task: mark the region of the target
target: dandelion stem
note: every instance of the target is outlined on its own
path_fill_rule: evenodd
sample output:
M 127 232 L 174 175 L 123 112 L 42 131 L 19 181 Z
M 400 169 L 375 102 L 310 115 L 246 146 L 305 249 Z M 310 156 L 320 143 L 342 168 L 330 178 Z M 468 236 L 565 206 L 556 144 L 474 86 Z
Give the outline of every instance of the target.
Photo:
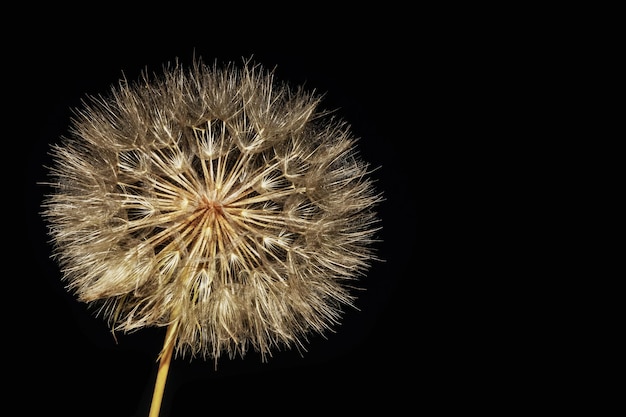
M 161 404 L 170 364 L 174 348 L 175 335 L 178 327 L 178 320 L 171 322 L 168 327 L 165 338 L 164 346 L 161 352 L 159 366 L 154 389 L 149 416 L 150 417 L 158 417 L 160 412 Z

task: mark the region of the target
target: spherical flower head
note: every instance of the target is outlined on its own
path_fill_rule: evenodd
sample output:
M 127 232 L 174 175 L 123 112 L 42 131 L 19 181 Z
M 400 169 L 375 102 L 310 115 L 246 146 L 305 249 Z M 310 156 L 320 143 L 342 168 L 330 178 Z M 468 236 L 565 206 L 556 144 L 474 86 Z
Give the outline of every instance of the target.
M 381 198 L 368 175 L 371 171 L 355 149 L 356 141 L 346 123 L 318 109 L 322 97 L 275 81 L 273 72 L 244 60 L 243 65 L 208 66 L 197 60 L 187 69 L 178 64 L 164 66 L 162 74 L 143 75 L 135 84 L 122 79 L 106 96 L 89 97 L 75 113 L 70 134 L 52 147 L 51 192 L 44 202 L 43 213 L 66 284 L 78 299 L 96 307 L 114 331 L 130 332 L 147 326 L 175 325 L 176 331 L 167 343 L 175 344 L 177 354 L 218 358 L 223 354 L 243 356 L 252 347 L 264 358 L 274 349 L 302 345 L 310 332 L 323 333 L 340 322 L 343 305 L 354 305 L 353 283 L 367 271 L 374 256 L 372 247 L 379 222 L 374 208 Z

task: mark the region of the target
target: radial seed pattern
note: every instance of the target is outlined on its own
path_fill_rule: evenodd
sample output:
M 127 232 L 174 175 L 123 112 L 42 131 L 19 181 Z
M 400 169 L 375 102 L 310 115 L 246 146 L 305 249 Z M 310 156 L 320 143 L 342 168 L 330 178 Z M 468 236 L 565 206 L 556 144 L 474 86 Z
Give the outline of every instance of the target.
M 70 136 L 53 148 L 54 165 L 51 169 L 53 191 L 44 203 L 44 213 L 67 286 L 82 301 L 95 304 L 114 330 L 131 331 L 148 326 L 178 325 L 175 340 L 177 354 L 218 358 L 224 353 L 243 356 L 251 346 L 265 358 L 274 348 L 302 346 L 309 332 L 323 333 L 339 322 L 343 305 L 353 305 L 352 282 L 365 272 L 374 258 L 371 247 L 379 224 L 374 207 L 381 199 L 368 176 L 370 168 L 358 156 L 348 124 L 317 110 L 321 97 L 274 81 L 273 73 L 246 62 L 240 70 L 231 64 L 221 69 L 198 61 L 187 71 L 179 65 L 165 67 L 159 76 L 144 75 L 138 83 L 120 82 L 107 97 L 91 97 L 75 115 Z

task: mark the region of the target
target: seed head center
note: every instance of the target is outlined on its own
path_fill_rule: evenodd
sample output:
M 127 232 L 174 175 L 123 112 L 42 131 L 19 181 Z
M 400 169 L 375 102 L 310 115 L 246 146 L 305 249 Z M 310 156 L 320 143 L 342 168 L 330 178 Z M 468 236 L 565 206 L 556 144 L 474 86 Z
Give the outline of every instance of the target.
M 206 215 L 216 217 L 220 217 L 224 216 L 224 208 L 221 202 L 204 196 L 200 199 L 200 203 L 197 209 L 198 210 L 204 211 Z

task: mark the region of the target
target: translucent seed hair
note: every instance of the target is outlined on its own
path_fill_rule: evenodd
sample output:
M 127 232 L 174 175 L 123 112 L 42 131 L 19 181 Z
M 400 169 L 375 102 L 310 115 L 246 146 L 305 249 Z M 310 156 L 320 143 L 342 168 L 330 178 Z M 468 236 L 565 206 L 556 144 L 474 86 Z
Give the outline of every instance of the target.
M 162 72 L 142 75 L 135 83 L 123 79 L 106 94 L 86 98 L 73 115 L 70 132 L 51 148 L 50 189 L 43 205 L 43 213 L 67 289 L 105 318 L 112 331 L 129 332 L 150 326 L 169 327 L 163 352 L 173 349 L 178 356 L 212 358 L 243 356 L 250 350 L 258 351 L 265 362 L 273 350 L 294 347 L 303 349 L 309 333 L 323 333 L 339 324 L 344 306 L 355 306 L 354 287 L 375 258 L 373 247 L 379 222 L 375 208 L 382 199 L 371 178 L 369 165 L 360 158 L 349 124 L 319 108 L 322 96 L 275 81 L 274 73 L 245 59 L 241 65 L 206 65 L 198 58 L 187 69 L 178 63 L 164 65 Z

